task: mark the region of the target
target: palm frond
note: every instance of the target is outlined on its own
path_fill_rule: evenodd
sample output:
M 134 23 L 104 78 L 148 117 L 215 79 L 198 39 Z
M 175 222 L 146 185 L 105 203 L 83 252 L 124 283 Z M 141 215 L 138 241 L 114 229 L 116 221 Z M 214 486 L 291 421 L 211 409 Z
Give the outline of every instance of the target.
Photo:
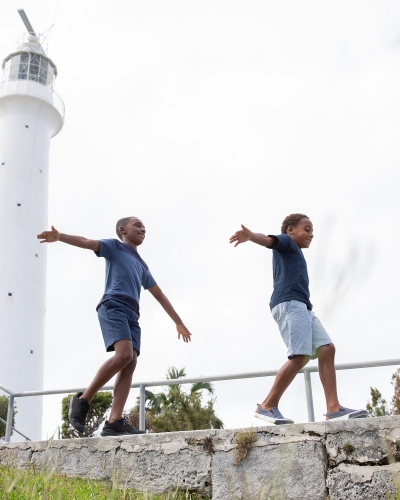
M 214 389 L 211 383 L 209 382 L 198 382 L 193 384 L 192 385 L 191 390 L 191 394 L 198 392 L 202 390 L 206 390 L 210 393 L 212 394 L 214 393 Z
M 179 370 L 176 367 L 172 366 L 173 367 L 169 367 L 167 371 L 167 379 L 176 379 L 181 378 L 186 376 L 185 368 L 183 368 Z
M 151 401 L 155 398 L 155 394 L 153 392 L 146 390 L 145 391 L 145 401 Z

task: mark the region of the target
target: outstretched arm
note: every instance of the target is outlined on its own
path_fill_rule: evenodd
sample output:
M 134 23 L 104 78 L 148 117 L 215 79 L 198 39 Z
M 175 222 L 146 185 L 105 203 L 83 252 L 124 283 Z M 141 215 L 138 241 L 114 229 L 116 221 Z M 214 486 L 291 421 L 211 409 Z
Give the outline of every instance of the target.
M 176 325 L 177 330 L 178 334 L 178 339 L 182 336 L 183 341 L 187 343 L 191 341 L 191 334 L 186 327 L 168 299 L 164 294 L 158 285 L 156 285 L 148 289 L 150 293 L 151 293 L 164 309 Z
M 81 248 L 88 249 L 92 250 L 96 252 L 100 250 L 100 245 L 98 241 L 89 239 L 79 236 L 74 236 L 61 233 L 52 226 L 52 231 L 45 231 L 36 236 L 41 240 L 40 243 L 50 243 L 54 242 L 59 241 Z
M 267 236 L 261 233 L 255 233 L 250 230 L 243 225 L 241 225 L 242 229 L 234 233 L 230 238 L 230 243 L 235 243 L 234 248 L 238 245 L 247 241 L 251 241 L 262 246 L 269 248 L 273 248 L 277 241 L 277 239 L 271 236 Z

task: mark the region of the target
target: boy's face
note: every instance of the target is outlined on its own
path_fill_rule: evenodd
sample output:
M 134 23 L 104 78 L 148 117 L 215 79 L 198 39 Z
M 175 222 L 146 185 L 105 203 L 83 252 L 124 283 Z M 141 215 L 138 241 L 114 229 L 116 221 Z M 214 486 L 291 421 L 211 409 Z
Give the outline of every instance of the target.
M 287 233 L 295 242 L 300 248 L 308 248 L 310 245 L 313 238 L 313 226 L 311 221 L 307 218 L 302 218 L 295 227 L 293 226 L 289 226 Z
M 120 232 L 122 237 L 122 241 L 132 245 L 132 246 L 136 247 L 142 244 L 145 238 L 145 234 L 146 232 L 145 227 L 141 220 L 136 218 L 128 220 L 130 221 L 124 226 L 120 226 Z

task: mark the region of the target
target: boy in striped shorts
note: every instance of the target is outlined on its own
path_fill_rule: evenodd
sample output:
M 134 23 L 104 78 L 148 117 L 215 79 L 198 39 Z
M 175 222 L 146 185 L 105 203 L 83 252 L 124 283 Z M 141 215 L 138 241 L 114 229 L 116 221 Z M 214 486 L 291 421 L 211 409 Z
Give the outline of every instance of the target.
M 270 392 L 263 403 L 257 405 L 255 417 L 259 418 L 277 425 L 294 423 L 291 419 L 284 418 L 277 408 L 281 397 L 299 371 L 312 359 L 318 358 L 319 373 L 325 394 L 327 408 L 326 419 L 336 419 L 363 418 L 368 416 L 367 410 L 355 410 L 341 406 L 338 399 L 336 385 L 336 376 L 334 363 L 335 347 L 323 326 L 312 310 L 312 305 L 309 299 L 309 285 L 307 265 L 301 249 L 310 247 L 313 237 L 313 224 L 305 214 L 296 213 L 288 216 L 283 221 L 280 235 L 266 235 L 259 233 L 254 233 L 244 226 L 230 238 L 230 243 L 235 243 L 235 248 L 238 244 L 249 241 L 273 250 L 273 272 L 274 288 L 270 303 L 270 308 L 287 348 L 288 360 L 279 371 Z

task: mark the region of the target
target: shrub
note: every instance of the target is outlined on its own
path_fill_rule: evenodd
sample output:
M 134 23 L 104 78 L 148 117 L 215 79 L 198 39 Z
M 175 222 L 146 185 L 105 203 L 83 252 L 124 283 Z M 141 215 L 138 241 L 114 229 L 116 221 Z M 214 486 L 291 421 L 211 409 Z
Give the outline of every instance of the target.
M 215 399 L 210 398 L 204 406 L 202 403 L 202 395 L 201 391 L 205 390 L 212 395 L 214 391 L 212 385 L 208 382 L 198 382 L 191 385 L 190 391 L 184 391 L 180 384 L 172 385 L 167 387 L 166 391 L 154 394 L 150 391 L 146 391 L 146 430 L 153 432 L 166 432 L 196 430 L 215 428 L 216 429 L 223 429 L 223 423 L 217 416 L 215 412 L 214 405 Z M 186 376 L 184 368 L 180 370 L 174 367 L 170 367 L 167 372 L 167 379 L 174 379 L 183 378 Z M 131 424 L 137 428 L 139 425 L 139 403 L 129 411 L 129 419 Z
M 7 396 L 0 396 L 0 416 L 3 420 L 7 421 L 7 416 L 9 399 Z M 5 436 L 6 425 L 1 421 L 0 422 L 0 439 L 3 439 Z M 17 412 L 15 403 L 14 401 L 14 405 L 12 421 L 12 426 L 15 426 L 15 416 Z

